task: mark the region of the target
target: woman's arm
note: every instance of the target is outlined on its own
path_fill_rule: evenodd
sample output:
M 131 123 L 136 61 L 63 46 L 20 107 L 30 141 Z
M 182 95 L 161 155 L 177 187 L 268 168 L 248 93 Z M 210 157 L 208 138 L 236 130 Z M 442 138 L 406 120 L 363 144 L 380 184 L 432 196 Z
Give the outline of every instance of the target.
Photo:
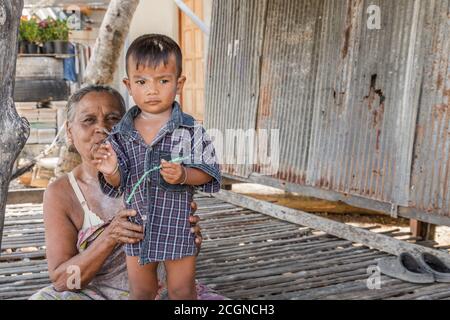
M 117 244 L 127 242 L 131 243 L 140 241 L 142 238 L 141 227 L 127 221 L 127 217 L 136 213 L 129 211 L 122 211 L 118 216 L 88 248 L 80 254 L 76 246 L 78 238 L 78 231 L 69 217 L 68 211 L 72 209 L 66 206 L 72 202 L 61 191 L 61 181 L 53 183 L 48 187 L 44 195 L 44 217 L 47 258 L 50 278 L 54 286 L 56 291 L 75 291 L 83 288 L 90 283 L 102 266 Z M 72 287 L 75 282 L 81 285 L 77 288 Z M 78 273 L 80 278 L 74 280 Z
M 69 217 L 69 211 L 74 209 L 68 207 L 71 201 L 64 189 L 59 180 L 49 185 L 44 195 L 44 217 L 47 259 L 50 278 L 56 291 L 76 291 L 85 288 L 93 279 L 117 244 L 138 242 L 143 239 L 142 227 L 128 221 L 128 217 L 137 214 L 132 210 L 124 210 L 119 213 L 102 233 L 87 249 L 80 254 L 76 246 L 78 238 L 78 230 Z M 192 225 L 192 232 L 196 234 L 196 243 L 200 251 L 202 239 L 200 229 L 197 224 L 200 219 L 196 216 L 190 216 L 189 220 Z M 74 266 L 78 267 L 80 278 L 80 288 L 73 288 Z M 192 201 L 191 205 L 193 214 L 197 209 L 196 203 Z

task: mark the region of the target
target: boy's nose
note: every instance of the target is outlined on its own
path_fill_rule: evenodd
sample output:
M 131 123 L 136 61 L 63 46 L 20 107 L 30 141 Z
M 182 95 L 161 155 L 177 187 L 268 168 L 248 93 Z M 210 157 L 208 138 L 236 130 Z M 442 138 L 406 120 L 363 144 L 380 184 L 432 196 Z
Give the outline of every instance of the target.
M 147 95 L 154 95 L 158 94 L 158 90 L 153 86 L 149 86 L 147 89 Z
M 152 81 L 148 81 L 150 82 L 147 82 L 146 89 L 146 94 L 149 95 L 153 95 L 158 94 L 158 91 L 156 85 Z

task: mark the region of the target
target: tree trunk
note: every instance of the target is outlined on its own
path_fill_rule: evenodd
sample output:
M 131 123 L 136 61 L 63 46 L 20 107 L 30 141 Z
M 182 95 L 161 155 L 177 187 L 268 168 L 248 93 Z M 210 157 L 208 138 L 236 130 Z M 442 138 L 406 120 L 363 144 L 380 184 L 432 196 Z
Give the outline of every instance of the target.
M 29 124 L 24 118 L 20 118 L 15 108 L 13 98 L 17 53 L 17 43 L 18 29 L 23 6 L 23 0 L 8 0 L 0 2 L 0 249 L 2 240 L 6 201 L 11 174 L 14 162 L 24 146 L 29 134 Z
M 113 76 L 117 66 L 117 62 L 120 56 L 129 27 L 134 13 L 139 3 L 139 0 L 112 0 L 105 15 L 93 50 L 93 54 L 87 66 L 84 82 L 92 84 L 110 84 L 113 80 Z

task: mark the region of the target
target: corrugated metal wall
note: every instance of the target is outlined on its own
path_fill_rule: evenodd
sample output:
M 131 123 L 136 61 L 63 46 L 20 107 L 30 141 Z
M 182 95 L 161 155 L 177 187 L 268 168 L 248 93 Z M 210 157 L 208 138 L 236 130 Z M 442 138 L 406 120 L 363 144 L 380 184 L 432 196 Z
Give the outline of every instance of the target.
M 419 209 L 445 216 L 450 216 L 450 101 L 450 6 L 449 1 L 428 1 L 425 22 L 426 35 L 422 40 L 423 53 L 425 57 L 422 68 L 424 73 L 420 87 L 419 113 L 415 133 L 414 158 L 412 177 L 411 200 L 410 205 Z
M 208 66 L 205 123 L 207 127 L 222 130 L 237 128 L 280 129 L 280 168 L 276 178 L 296 184 L 311 186 L 414 208 L 450 217 L 449 197 L 450 99 L 450 0 L 225 0 L 214 2 Z M 247 177 L 253 172 L 260 173 L 260 165 L 224 165 L 224 171 L 238 177 Z M 367 27 L 369 5 L 378 5 L 381 10 L 381 30 L 372 30 Z
M 258 100 L 260 65 L 259 60 L 264 30 L 264 24 L 266 5 L 264 1 L 248 1 L 231 0 L 227 1 L 214 1 L 214 7 L 212 16 L 213 34 L 210 38 L 207 80 L 207 90 L 213 90 L 212 94 L 207 93 L 205 113 L 210 128 L 217 128 L 224 132 L 229 128 L 242 129 L 255 128 L 257 111 L 256 105 Z M 252 165 L 223 166 L 224 171 L 241 176 L 248 176 L 252 170 Z

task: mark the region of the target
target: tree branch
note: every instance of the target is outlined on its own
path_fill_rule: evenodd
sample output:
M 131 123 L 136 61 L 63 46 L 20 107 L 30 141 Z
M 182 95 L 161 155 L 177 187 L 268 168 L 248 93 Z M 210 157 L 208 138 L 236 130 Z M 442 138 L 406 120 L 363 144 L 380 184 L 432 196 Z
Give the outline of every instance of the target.
M 128 32 L 133 15 L 139 3 L 139 0 L 112 0 L 105 15 L 93 50 L 93 54 L 86 68 L 86 73 L 85 82 L 92 84 L 109 84 L 113 81 L 113 77 L 124 43 L 125 38 Z

